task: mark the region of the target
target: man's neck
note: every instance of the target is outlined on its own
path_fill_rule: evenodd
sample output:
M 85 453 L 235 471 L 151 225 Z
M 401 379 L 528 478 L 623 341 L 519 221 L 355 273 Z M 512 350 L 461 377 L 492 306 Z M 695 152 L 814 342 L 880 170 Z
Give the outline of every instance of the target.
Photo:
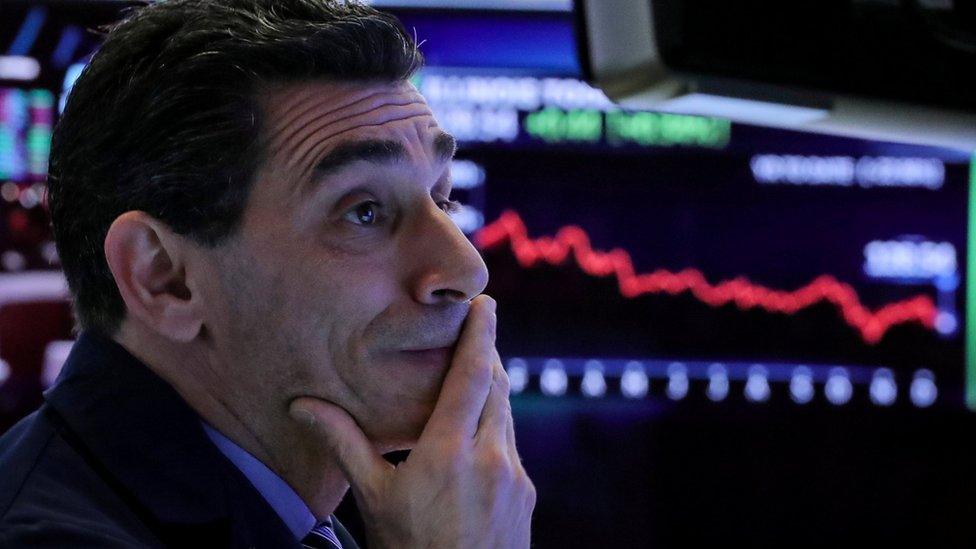
M 113 339 L 174 388 L 187 404 L 207 423 L 263 463 L 292 487 L 319 520 L 331 515 L 348 489 L 348 483 L 332 456 L 324 452 L 322 443 L 308 440 L 306 431 L 288 416 L 286 402 L 276 404 L 259 397 L 250 400 L 264 406 L 251 405 L 234 398 L 234 379 L 228 366 L 218 363 L 201 342 L 178 346 L 125 325 Z

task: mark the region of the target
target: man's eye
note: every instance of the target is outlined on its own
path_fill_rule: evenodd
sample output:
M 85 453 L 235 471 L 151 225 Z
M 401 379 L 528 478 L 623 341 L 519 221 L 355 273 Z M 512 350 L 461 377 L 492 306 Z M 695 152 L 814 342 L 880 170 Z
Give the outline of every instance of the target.
M 367 226 L 375 224 L 379 218 L 379 214 L 378 210 L 380 205 L 374 201 L 368 201 L 358 204 L 344 215 L 345 219 L 355 224 Z

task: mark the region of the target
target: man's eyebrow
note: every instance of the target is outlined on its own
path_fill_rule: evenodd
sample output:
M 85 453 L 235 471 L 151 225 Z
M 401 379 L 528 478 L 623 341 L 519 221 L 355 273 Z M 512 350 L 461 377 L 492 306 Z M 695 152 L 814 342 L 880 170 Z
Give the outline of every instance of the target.
M 398 141 L 369 139 L 343 142 L 335 147 L 317 163 L 313 171 L 314 178 L 318 179 L 324 176 L 335 172 L 353 163 L 362 161 L 380 163 L 391 163 L 403 159 L 406 155 L 405 147 Z
M 315 165 L 313 172 L 316 179 L 335 172 L 353 163 L 363 161 L 381 163 L 390 163 L 402 160 L 406 155 L 406 150 L 402 143 L 391 140 L 368 139 L 343 142 L 335 147 Z M 457 146 L 455 138 L 446 132 L 440 131 L 435 137 L 433 141 L 434 152 L 443 162 L 452 159 L 456 152 Z
M 441 131 L 437 135 L 434 139 L 433 144 L 435 154 L 443 161 L 451 160 L 455 155 L 457 148 L 456 140 L 451 134 Z

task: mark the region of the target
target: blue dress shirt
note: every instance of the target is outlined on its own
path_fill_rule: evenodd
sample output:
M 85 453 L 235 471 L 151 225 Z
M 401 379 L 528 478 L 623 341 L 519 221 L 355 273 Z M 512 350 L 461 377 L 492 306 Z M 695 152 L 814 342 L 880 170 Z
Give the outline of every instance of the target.
M 298 540 L 302 540 L 316 524 L 317 520 L 305 503 L 288 484 L 259 460 L 205 422 L 201 422 L 207 434 L 217 447 L 244 475 L 254 486 L 279 516 Z

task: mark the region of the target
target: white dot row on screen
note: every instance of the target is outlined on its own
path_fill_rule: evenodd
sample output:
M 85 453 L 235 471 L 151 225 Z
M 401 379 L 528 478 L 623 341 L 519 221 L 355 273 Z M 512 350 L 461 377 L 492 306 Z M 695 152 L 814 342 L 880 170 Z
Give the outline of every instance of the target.
M 652 384 L 661 385 L 667 398 L 678 402 L 688 397 L 693 379 L 704 382 L 704 394 L 710 401 L 720 402 L 730 398 L 731 382 L 742 382 L 742 396 L 748 401 L 758 403 L 768 401 L 772 396 L 774 386 L 784 386 L 791 400 L 799 405 L 811 403 L 820 392 L 828 403 L 838 406 L 845 405 L 855 397 L 855 387 L 865 386 L 870 403 L 882 407 L 894 405 L 899 399 L 907 399 L 914 407 L 925 408 L 934 405 L 939 395 L 934 372 L 920 367 L 912 373 L 906 389 L 900 388 L 894 371 L 889 368 L 878 368 L 812 365 L 671 361 L 650 360 L 530 358 L 515 358 L 505 360 L 513 395 L 527 391 L 531 379 L 536 379 L 539 392 L 546 396 L 557 397 L 573 393 L 590 399 L 611 396 L 608 381 L 612 379 L 619 393 L 612 395 L 641 400 L 649 394 Z M 570 379 L 578 379 L 578 386 L 570 387 Z

